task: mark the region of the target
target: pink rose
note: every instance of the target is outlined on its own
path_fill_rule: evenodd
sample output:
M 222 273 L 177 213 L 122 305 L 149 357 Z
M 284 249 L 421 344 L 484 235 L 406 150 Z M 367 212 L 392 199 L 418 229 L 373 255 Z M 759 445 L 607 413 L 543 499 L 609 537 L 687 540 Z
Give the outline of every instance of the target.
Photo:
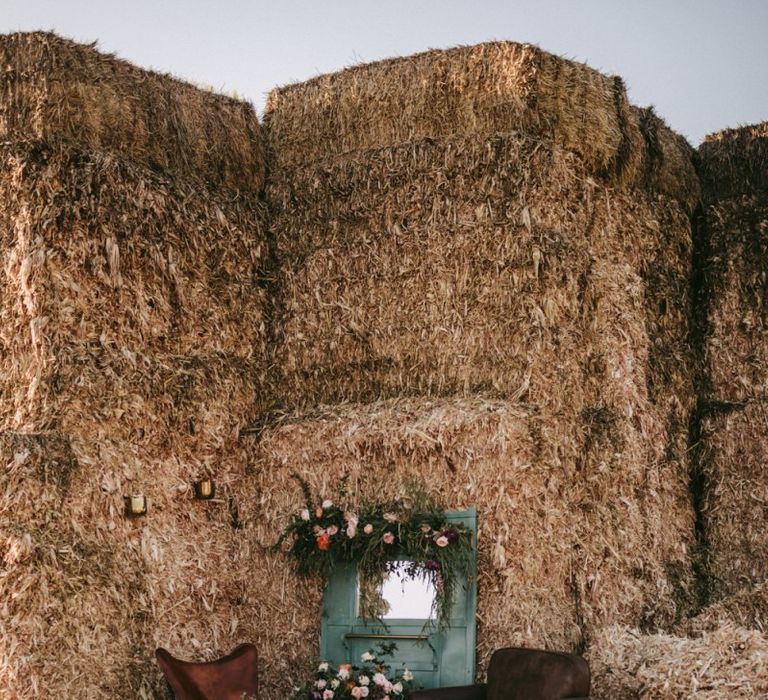
M 363 529 L 364 533 L 370 535 L 373 531 L 373 525 L 369 523 L 365 525 Z
M 325 689 L 323 693 L 323 700 L 331 700 L 334 696 L 334 691 L 329 689 Z
M 394 534 L 390 532 L 388 532 L 383 535 L 382 540 L 383 538 L 384 543 L 388 544 L 392 544 L 394 542 L 395 538 Z
M 347 520 L 347 524 L 346 533 L 348 538 L 354 538 L 357 530 L 358 520 L 356 516 L 350 516 Z
M 336 535 L 338 532 L 338 527 L 335 525 L 330 525 L 327 529 L 327 533 L 331 536 Z
M 373 677 L 373 681 L 376 685 L 380 686 L 384 686 L 387 682 L 387 680 L 385 676 L 381 673 L 376 673 Z
M 448 546 L 449 542 L 448 538 L 446 536 L 442 535 L 436 539 L 436 543 L 440 548 Z

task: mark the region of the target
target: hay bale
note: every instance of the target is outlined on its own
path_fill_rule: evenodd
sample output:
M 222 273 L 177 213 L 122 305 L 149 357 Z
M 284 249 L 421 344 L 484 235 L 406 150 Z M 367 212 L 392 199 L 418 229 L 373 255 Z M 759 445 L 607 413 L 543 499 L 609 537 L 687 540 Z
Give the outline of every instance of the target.
M 729 130 L 710 136 L 699 149 L 699 165 L 706 202 L 702 242 L 703 292 L 707 393 L 714 400 L 738 401 L 768 395 L 768 357 L 765 350 L 766 319 L 764 259 L 768 253 L 768 203 L 765 174 L 768 170 L 768 122 L 735 130 Z
M 445 50 L 433 50 L 407 57 L 366 64 L 271 91 L 264 116 L 274 169 L 291 169 L 334 158 L 351 151 L 375 149 L 402 143 L 436 139 L 448 142 L 469 137 L 519 133 L 529 134 L 579 154 L 591 174 L 605 175 L 621 183 L 631 183 L 642 177 L 646 168 L 654 169 L 645 141 L 654 140 L 658 129 L 669 131 L 657 121 L 647 120 L 643 129 L 640 114 L 629 105 L 622 79 L 603 75 L 588 66 L 559 58 L 527 43 L 493 42 Z M 669 195 L 683 192 L 687 182 L 668 179 Z M 688 177 L 693 172 L 688 156 Z M 684 151 L 690 151 L 689 145 L 682 143 Z M 674 145 L 664 136 L 664 144 Z
M 92 487 L 65 437 L 55 434 L 0 434 L 0 527 L 3 562 L 0 568 L 0 616 L 3 624 L 0 639 L 0 695 L 10 698 L 122 696 L 142 697 L 137 693 L 142 682 L 136 648 L 149 632 L 149 606 L 139 553 L 124 539 L 104 535 L 97 522 L 89 522 L 75 516 L 70 505 L 78 492 L 92 494 Z
M 259 123 L 252 106 L 238 100 L 204 91 L 165 75 L 139 69 L 128 63 L 97 51 L 93 45 L 82 45 L 49 33 L 36 32 L 0 35 L 0 142 L 34 139 L 111 152 L 118 156 L 188 179 L 201 179 L 211 186 L 241 190 L 251 197 L 260 190 L 264 180 L 265 164 Z
M 29 144 L 4 146 L 0 152 L 4 265 L 2 279 L 10 298 L 2 300 L 11 313 L 24 313 L 24 322 L 16 321 L 14 332 L 40 316 L 48 320 L 36 322 L 43 336 L 47 327 L 55 326 L 69 339 L 112 346 L 127 345 L 164 353 L 229 352 L 244 358 L 263 352 L 264 293 L 258 281 L 267 256 L 262 207 L 254 201 L 210 191 L 183 180 L 172 180 L 107 153 Z
M 577 145 L 590 154 L 589 160 L 597 168 L 606 167 L 616 156 L 622 136 L 616 112 L 615 81 L 579 64 L 561 61 L 531 45 L 506 42 L 494 42 L 444 51 L 439 50 L 357 66 L 270 92 L 264 119 L 278 168 L 293 167 L 339 155 L 349 151 L 371 149 L 428 138 L 450 139 L 458 136 L 481 135 L 552 128 L 565 143 Z M 584 141 L 576 136 L 586 125 L 595 137 Z M 570 83 L 570 90 L 562 90 L 562 86 Z
M 644 349 L 650 332 L 665 374 L 655 389 L 669 388 L 683 406 L 691 403 L 686 307 L 690 250 L 690 227 L 686 215 L 666 200 L 656 203 L 615 193 L 588 177 L 575 157 L 531 139 L 498 137 L 443 144 L 424 142 L 346 156 L 318 168 L 273 175 L 268 191 L 281 267 L 282 316 L 276 362 L 282 365 L 281 394 L 289 407 L 421 393 L 434 394 L 489 392 L 549 403 L 585 390 L 588 380 L 617 359 L 616 348 L 606 348 L 600 333 L 613 333 L 617 324 Z M 599 305 L 606 305 L 605 325 L 597 327 L 592 314 Z M 603 287 L 615 290 L 616 299 L 606 297 Z
M 765 469 L 768 441 L 765 401 L 768 391 L 768 355 L 766 351 L 766 284 L 764 261 L 768 252 L 768 201 L 765 188 L 768 159 L 766 123 L 713 135 L 699 149 L 699 163 L 706 202 L 702 235 L 702 327 L 705 364 L 699 459 L 703 483 L 702 506 L 704 542 L 708 548 L 707 563 L 713 600 L 736 593 L 748 585 L 763 583 L 768 574 L 764 563 L 768 549 L 766 533 L 766 504 L 768 500 L 768 476 Z
M 698 700 L 729 700 L 765 697 L 768 693 L 768 675 L 766 663 L 768 656 L 768 638 L 758 632 L 731 625 L 725 625 L 696 639 L 661 634 L 647 635 L 622 627 L 607 627 L 596 635 L 589 653 L 589 658 L 593 674 L 592 696 L 598 700 L 681 700 L 691 698 Z
M 704 632 L 716 630 L 727 624 L 734 624 L 740 627 L 757 630 L 764 634 L 768 631 L 768 582 L 753 587 L 741 590 L 707 607 L 694 617 L 680 623 L 676 628 L 677 633 L 689 636 L 699 636 Z
M 195 427 L 221 430 L 213 424 L 229 413 L 234 420 L 224 420 L 226 433 L 236 432 L 242 415 L 252 418 L 251 407 L 266 355 L 265 292 L 259 280 L 266 256 L 261 207 L 256 202 L 215 194 L 182 181 L 173 181 L 106 154 L 35 145 L 3 147 L 0 174 L 0 246 L 6 258 L 0 273 L 0 339 L 2 371 L 0 420 L 8 429 L 96 430 L 94 420 L 115 422 L 120 436 L 161 428 L 158 421 L 171 420 L 161 429 L 195 433 Z M 239 415 L 233 406 L 248 406 Z
M 251 542 L 250 567 L 262 604 L 270 606 L 272 619 L 289 620 L 276 635 L 274 625 L 254 629 L 263 650 L 264 675 L 276 684 L 274 698 L 286 693 L 285 667 L 305 663 L 311 642 L 317 650 L 321 600 L 321 581 L 299 584 L 281 568 L 280 556 L 263 550 L 274 541 L 288 514 L 300 506 L 301 491 L 285 488 L 286 477 L 296 470 L 319 492 L 331 495 L 344 475 L 351 500 L 404 496 L 409 483 L 418 483 L 451 509 L 477 505 L 479 533 L 478 663 L 480 676 L 493 650 L 503 645 L 525 644 L 565 649 L 579 649 L 600 625 L 619 621 L 653 628 L 670 624 L 687 610 L 691 580 L 689 556 L 694 526 L 684 481 L 647 448 L 654 436 L 643 436 L 633 421 L 604 408 L 590 415 L 588 427 L 533 405 L 478 397 L 470 399 L 415 399 L 323 407 L 304 415 L 288 415 L 262 432 L 249 448 L 254 498 L 241 513 L 247 540 Z M 643 430 L 654 430 L 651 419 L 642 418 Z
M 213 659 L 248 638 L 238 623 L 249 614 L 243 611 L 247 582 L 233 565 L 238 560 L 240 530 L 233 526 L 233 513 L 247 494 L 238 490 L 246 465 L 238 451 L 224 451 L 214 466 L 219 496 L 212 502 L 191 501 L 191 482 L 209 472 L 205 466 L 175 454 L 161 459 L 154 451 L 115 441 L 70 440 L 56 433 L 33 434 L 1 433 L 0 438 L 0 545 L 3 557 L 0 572 L 0 613 L 3 623 L 0 638 L 0 693 L 3 697 L 132 698 L 166 697 L 164 683 L 152 655 L 159 644 L 189 658 Z M 150 502 L 147 517 L 130 521 L 123 516 L 123 494 L 144 492 Z
M 737 197 L 746 194 L 765 193 L 768 189 L 768 121 L 761 123 L 723 131 L 708 135 L 699 148 L 699 170 L 704 190 L 709 200 Z
M 273 531 L 264 532 L 265 540 L 254 536 L 251 524 L 245 519 L 231 569 L 241 583 L 241 603 L 238 609 L 238 635 L 255 644 L 259 650 L 259 669 L 260 691 L 265 698 L 279 700 L 288 697 L 294 688 L 303 685 L 315 669 L 314 662 L 319 654 L 320 632 L 319 620 L 322 608 L 323 584 L 318 580 L 307 581 L 296 575 L 284 556 L 277 555 L 269 549 L 275 540 Z M 251 498 L 243 499 L 240 514 L 252 511 L 251 501 L 255 491 L 244 491 Z
M 268 267 L 263 208 L 256 197 L 264 172 L 251 108 L 138 70 L 80 46 L 45 35 L 16 35 L 0 39 L 3 73 L 0 78 L 0 131 L 10 140 L 0 147 L 0 372 L 0 458 L 0 532 L 6 565 L 0 571 L 0 694 L 4 697 L 164 697 L 164 685 L 151 655 L 159 644 L 184 657 L 210 659 L 247 640 L 239 626 L 247 582 L 240 559 L 238 503 L 246 497 L 239 489 L 247 465 L 236 445 L 240 428 L 257 416 L 267 337 L 265 271 Z M 123 494 L 146 493 L 151 508 L 148 517 L 130 521 L 123 515 Z M 221 493 L 213 503 L 191 501 L 192 481 L 213 474 Z
M 705 341 L 707 392 L 713 400 L 739 401 L 751 398 L 768 396 L 768 309 L 766 302 L 765 260 L 768 255 L 768 197 L 764 193 L 738 196 L 713 203 L 706 209 L 706 311 L 707 333 Z M 764 165 L 768 171 L 768 159 Z
M 700 464 L 707 482 L 703 503 L 705 538 L 708 549 L 708 565 L 714 599 L 738 592 L 747 585 L 765 582 L 768 578 L 768 473 L 768 407 L 764 401 L 755 401 L 742 406 L 734 406 L 724 412 L 708 416 L 703 420 L 702 437 L 704 446 Z

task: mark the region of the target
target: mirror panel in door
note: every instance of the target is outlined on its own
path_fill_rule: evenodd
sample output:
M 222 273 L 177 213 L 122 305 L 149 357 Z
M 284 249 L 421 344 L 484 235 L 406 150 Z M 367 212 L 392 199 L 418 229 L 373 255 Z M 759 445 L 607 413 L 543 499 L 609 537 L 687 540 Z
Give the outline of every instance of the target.
M 435 598 L 434 586 L 426 577 L 409 575 L 409 561 L 396 561 L 391 563 L 386 577 L 376 590 L 367 592 L 376 596 L 378 601 L 365 603 L 361 601 L 365 594 L 359 576 L 357 584 L 357 616 L 366 617 L 365 610 L 371 607 L 376 609 L 382 620 L 419 620 L 424 621 L 434 619 L 433 607 Z

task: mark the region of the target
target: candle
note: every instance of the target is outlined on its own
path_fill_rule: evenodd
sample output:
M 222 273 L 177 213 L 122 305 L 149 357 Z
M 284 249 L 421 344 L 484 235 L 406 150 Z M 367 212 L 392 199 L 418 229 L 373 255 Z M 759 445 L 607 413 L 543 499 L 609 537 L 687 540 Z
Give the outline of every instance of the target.
M 200 500 L 208 500 L 213 498 L 215 494 L 215 485 L 212 479 L 203 479 L 195 483 L 195 497 Z
M 131 516 L 138 515 L 144 515 L 147 511 L 147 500 L 145 495 L 141 494 L 132 494 L 125 497 L 125 504 L 126 514 Z

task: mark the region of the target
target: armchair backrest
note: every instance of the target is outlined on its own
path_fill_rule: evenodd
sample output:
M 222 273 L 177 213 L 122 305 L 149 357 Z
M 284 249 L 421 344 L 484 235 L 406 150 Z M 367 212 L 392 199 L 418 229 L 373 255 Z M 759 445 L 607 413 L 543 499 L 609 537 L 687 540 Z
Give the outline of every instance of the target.
M 559 700 L 567 698 L 583 698 L 589 696 L 590 684 L 590 671 L 586 660 L 579 656 L 562 652 L 515 648 L 506 648 L 495 651 L 489 664 L 488 675 L 487 700 Z
M 159 647 L 155 652 L 157 661 L 174 693 L 176 700 L 239 700 L 256 697 L 258 693 L 257 660 L 257 650 L 253 644 L 241 644 L 228 655 L 215 661 L 199 663 L 182 661 L 174 657 L 165 649 Z

